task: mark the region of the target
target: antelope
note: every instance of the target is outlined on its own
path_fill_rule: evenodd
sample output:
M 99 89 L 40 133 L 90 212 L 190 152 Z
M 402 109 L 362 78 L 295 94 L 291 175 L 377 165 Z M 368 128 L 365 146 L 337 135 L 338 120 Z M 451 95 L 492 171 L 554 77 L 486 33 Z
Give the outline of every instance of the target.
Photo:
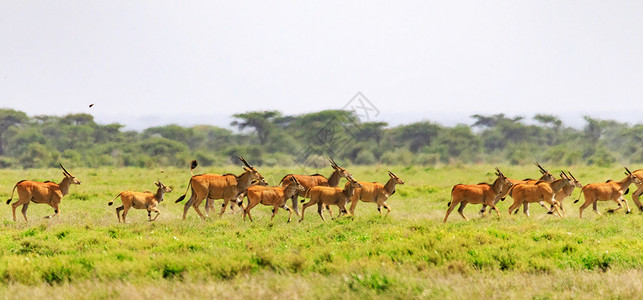
M 563 176 L 571 181 L 572 185 L 565 185 L 562 189 L 555 193 L 554 199 L 558 204 L 561 211 L 565 214 L 566 212 L 563 206 L 563 200 L 570 196 L 576 187 L 582 188 L 583 186 L 573 175 L 570 171 L 568 176 L 563 170 L 560 175 Z M 549 210 L 548 214 L 553 214 L 554 207 L 552 205 Z
M 108 204 L 110 207 L 119 196 L 121 199 L 122 205 L 116 208 L 116 213 L 120 224 L 121 221 L 121 210 L 122 212 L 122 222 L 126 224 L 126 217 L 129 210 L 132 207 L 136 209 L 146 209 L 148 212 L 148 217 L 150 222 L 154 221 L 160 215 L 160 211 L 156 208 L 163 199 L 164 194 L 171 192 L 171 189 L 159 181 L 157 180 L 155 184 L 158 188 L 155 194 L 149 191 L 144 192 L 126 191 L 120 193 L 112 200 Z M 156 212 L 156 216 L 152 219 L 151 215 L 152 211 Z
M 206 215 L 208 215 L 209 214 L 209 210 L 213 209 L 214 201 L 214 200 L 216 200 L 209 197 L 207 198 L 206 199 Z M 193 171 L 198 165 L 198 161 L 196 160 L 192 160 L 190 164 L 190 168 L 191 176 L 195 176 L 193 172 Z M 240 205 L 241 207 L 241 199 L 244 197 L 241 195 L 236 199 L 236 203 Z M 231 211 L 234 212 L 234 205 L 230 205 Z M 210 173 L 208 174 L 211 175 L 221 176 L 220 174 Z M 267 182 L 263 181 L 262 182 L 267 186 Z M 254 180 L 251 184 L 255 184 Z
M 555 209 L 559 216 L 562 216 L 559 209 L 559 205 L 555 199 L 555 194 L 567 186 L 573 187 L 574 185 L 570 179 L 561 175 L 561 179 L 558 179 L 552 182 L 540 181 L 533 183 L 529 183 L 519 184 L 513 187 L 512 196 L 514 200 L 513 204 L 509 208 L 510 216 L 514 209 L 518 208 L 521 204 L 525 204 L 535 202 L 542 203 L 543 201 L 549 203 Z M 527 208 L 524 211 L 525 215 L 529 216 L 529 212 Z
M 290 180 L 290 184 L 284 188 L 280 186 L 270 187 L 259 185 L 255 185 L 248 188 L 245 193 L 248 199 L 248 205 L 245 207 L 243 217 L 245 222 L 246 215 L 253 221 L 250 210 L 260 203 L 264 205 L 273 206 L 272 215 L 270 221 L 272 221 L 279 208 L 282 207 L 290 213 L 287 222 L 291 222 L 292 214 L 292 210 L 286 206 L 286 201 L 298 192 L 306 190 L 294 177 Z
M 302 209 L 300 222 L 304 221 L 304 213 L 306 208 L 315 204 L 318 206 L 318 213 L 323 221 L 326 221 L 323 215 L 323 206 L 336 205 L 340 208 L 339 216 L 348 212 L 345 206 L 347 202 L 353 195 L 356 188 L 362 188 L 363 185 L 351 178 L 347 178 L 349 182 L 345 185 L 344 189 L 338 187 L 314 186 L 307 191 L 307 195 L 311 200 L 303 205 Z
M 60 216 L 60 212 L 59 205 L 63 197 L 68 194 L 70 185 L 73 184 L 82 184 L 76 177 L 71 174 L 60 164 L 59 164 L 63 171 L 63 175 L 65 176 L 59 184 L 50 181 L 40 182 L 25 180 L 20 181 L 13 186 L 11 197 L 5 203 L 10 204 L 12 200 L 14 192 L 17 189 L 19 199 L 12 204 L 13 220 L 16 221 L 16 208 L 22 204 L 22 213 L 25 220 L 27 223 L 27 214 L 26 214 L 28 207 L 31 202 L 49 204 L 54 210 L 54 214 L 53 214 L 44 218 L 50 218 L 56 216 Z
M 329 161 L 333 170 L 330 176 L 327 178 L 320 174 L 308 175 L 296 175 L 290 174 L 286 175 L 281 179 L 280 184 L 281 187 L 285 187 L 289 185 L 292 177 L 293 178 L 297 179 L 304 188 L 305 190 L 297 193 L 292 196 L 292 207 L 297 215 L 299 216 L 298 203 L 298 196 L 306 198 L 307 190 L 315 186 L 338 187 L 341 178 L 353 178 L 351 174 L 341 167 L 330 157 Z
M 368 202 L 373 202 L 377 204 L 377 208 L 381 216 L 383 207 L 387 209 L 386 217 L 389 213 L 391 209 L 386 202 L 389 197 L 395 193 L 396 184 L 404 184 L 404 181 L 390 171 L 387 172 L 390 178 L 385 185 L 375 182 L 368 182 L 358 181 L 364 187 L 355 189 L 354 194 L 350 199 L 351 201 L 350 214 L 353 215 L 356 206 L 359 201 Z
M 500 216 L 499 211 L 496 207 L 494 201 L 502 191 L 504 186 L 508 185 L 510 188 L 512 184 L 506 176 L 496 167 L 495 175 L 498 176 L 492 184 L 482 183 L 475 185 L 470 185 L 458 184 L 453 187 L 451 193 L 451 200 L 448 204 L 448 208 L 443 222 L 446 223 L 448 216 L 459 203 L 458 213 L 467 221 L 470 220 L 464 215 L 463 210 L 467 204 L 485 204 L 495 210 L 498 216 Z
M 633 182 L 637 185 L 641 185 L 642 181 L 625 167 L 627 177 L 620 181 L 609 180 L 604 183 L 596 183 L 585 185 L 581 191 L 585 198 L 585 203 L 579 208 L 579 215 L 581 219 L 583 210 L 591 204 L 593 205 L 593 209 L 596 214 L 601 215 L 597 208 L 597 201 L 607 201 L 611 200 L 616 202 L 618 204 L 618 208 L 608 210 L 608 212 L 613 212 L 622 208 L 622 202 L 624 202 L 628 213 L 630 213 L 629 205 L 623 197 L 623 195 L 627 193 L 628 188 Z M 580 200 L 580 194 L 578 199 L 573 202 L 576 203 Z
M 639 201 L 639 197 L 643 194 L 643 184 L 636 184 L 637 188 L 637 189 L 632 195 L 632 199 L 635 204 L 636 204 L 640 211 L 643 211 L 643 204 Z M 637 170 L 632 173 L 638 178 L 639 181 L 643 182 L 643 170 Z
M 537 162 L 533 163 L 538 167 L 542 175 L 539 179 L 535 180 L 536 179 L 529 179 L 519 180 L 508 178 L 508 180 L 513 184 L 510 186 L 503 186 L 502 191 L 498 195 L 494 201 L 494 205 L 497 205 L 498 202 L 505 199 L 507 195 L 511 196 L 511 191 L 515 186 L 519 184 L 530 183 L 534 183 L 538 181 L 544 181 L 551 182 L 556 179 L 549 171 L 545 169 Z M 485 215 L 487 205 L 483 204 L 480 211 L 481 215 Z M 528 207 L 528 203 L 524 203 L 524 211 L 528 212 L 529 208 Z M 514 212 L 517 213 L 518 209 Z
M 204 174 L 192 176 L 189 182 L 185 193 L 176 200 L 175 203 L 181 202 L 186 196 L 188 189 L 191 189 L 192 193 L 191 197 L 184 206 L 183 218 L 184 220 L 191 205 L 199 216 L 205 220 L 204 214 L 200 211 L 199 206 L 205 198 L 212 199 L 224 199 L 219 216 L 223 215 L 228 204 L 231 200 L 239 201 L 239 196 L 242 195 L 251 184 L 253 180 L 265 181 L 262 175 L 242 157 L 237 157 L 245 164 L 243 173 L 237 176 L 233 174 L 226 174 L 222 175 L 212 174 Z M 206 214 L 209 213 L 209 206 L 206 200 Z

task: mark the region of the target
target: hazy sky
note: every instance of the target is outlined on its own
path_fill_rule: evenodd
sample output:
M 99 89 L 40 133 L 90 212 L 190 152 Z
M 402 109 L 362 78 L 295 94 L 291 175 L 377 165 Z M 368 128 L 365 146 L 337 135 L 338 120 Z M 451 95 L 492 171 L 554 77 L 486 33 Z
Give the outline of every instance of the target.
M 584 114 L 639 124 L 643 110 L 643 1 L 252 1 L 22 1 L 0 0 L 0 106 L 22 110 L 31 115 L 89 112 L 101 123 L 117 122 L 136 128 L 169 123 L 186 125 L 201 123 L 228 126 L 231 114 L 254 110 L 279 110 L 289 115 L 328 109 L 341 109 L 359 90 L 381 111 L 376 120 L 397 124 L 428 119 L 450 125 L 471 122 L 470 115 L 503 113 L 511 115 L 556 114 L 572 125 Z

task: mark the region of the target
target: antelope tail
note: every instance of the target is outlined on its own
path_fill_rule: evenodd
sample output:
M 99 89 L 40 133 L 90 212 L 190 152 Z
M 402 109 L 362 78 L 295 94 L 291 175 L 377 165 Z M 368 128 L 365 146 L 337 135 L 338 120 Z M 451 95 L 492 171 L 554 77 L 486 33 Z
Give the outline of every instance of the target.
M 108 201 L 108 206 L 110 206 L 114 204 L 112 203 L 116 200 L 115 199 L 121 196 L 121 193 L 119 193 L 116 197 L 109 202 Z
M 179 203 L 179 202 L 183 201 L 187 193 L 191 186 L 191 182 L 192 180 L 191 178 L 184 194 L 178 198 L 175 202 L 175 203 Z
M 578 200 L 577 198 L 573 203 L 577 203 L 580 199 L 583 194 L 583 191 L 584 187 L 579 194 Z
M 6 202 L 7 205 L 11 203 L 13 196 L 14 193 L 17 186 L 20 182 L 23 182 L 21 181 L 17 183 L 16 183 L 13 188 L 12 191 L 11 196 Z
M 302 203 L 304 203 L 306 199 L 304 198 L 308 198 L 310 197 L 310 193 L 309 195 L 311 188 L 312 190 L 312 186 L 306 190 L 304 195 L 305 196 L 301 198 L 303 199 L 299 201 Z

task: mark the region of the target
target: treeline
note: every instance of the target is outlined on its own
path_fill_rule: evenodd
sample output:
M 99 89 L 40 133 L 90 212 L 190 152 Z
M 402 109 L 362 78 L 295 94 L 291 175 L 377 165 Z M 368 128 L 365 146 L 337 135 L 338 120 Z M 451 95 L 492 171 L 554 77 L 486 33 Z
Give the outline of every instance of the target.
M 284 115 L 277 111 L 248 112 L 234 115 L 233 130 L 207 125 L 185 127 L 174 125 L 148 128 L 141 132 L 124 130 L 123 124 L 97 124 L 90 114 L 71 114 L 63 116 L 28 116 L 23 112 L 10 109 L 0 109 L 0 168 L 30 168 L 55 167 L 59 162 L 77 167 L 120 166 L 152 167 L 159 166 L 185 166 L 191 159 L 197 159 L 202 166 L 230 164 L 238 154 L 246 156 L 255 165 L 285 165 L 306 164 L 316 166 L 326 166 L 325 155 L 345 163 L 362 164 L 432 165 L 441 164 L 476 163 L 526 164 L 536 160 L 547 163 L 572 165 L 583 164 L 606 166 L 616 163 L 643 163 L 643 126 L 585 117 L 586 125 L 581 129 L 566 127 L 558 117 L 551 115 L 536 115 L 530 125 L 521 117 L 508 117 L 503 114 L 471 116 L 474 124 L 449 127 L 425 121 L 390 128 L 386 122 L 362 122 L 352 111 L 330 110 L 292 116 Z

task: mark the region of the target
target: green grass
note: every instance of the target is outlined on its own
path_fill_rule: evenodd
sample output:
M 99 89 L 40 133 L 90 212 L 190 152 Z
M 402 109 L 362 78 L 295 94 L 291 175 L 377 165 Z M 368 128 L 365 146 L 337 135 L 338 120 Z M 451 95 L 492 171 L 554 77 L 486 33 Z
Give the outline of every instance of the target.
M 28 213 L 30 221 L 26 224 L 18 211 L 18 222 L 12 222 L 10 205 L 0 211 L 0 296 L 4 298 L 105 298 L 110 299 L 171 297 L 192 298 L 286 297 L 319 298 L 535 298 L 637 298 L 641 293 L 640 279 L 643 274 L 643 215 L 636 210 L 630 215 L 620 212 L 598 216 L 587 209 L 583 219 L 578 219 L 578 190 L 566 201 L 567 217 L 563 219 L 546 214 L 543 208 L 533 204 L 530 219 L 522 214 L 511 216 L 506 211 L 512 199 L 500 203 L 501 218 L 492 214 L 480 219 L 478 215 L 479 205 L 469 205 L 464 211 L 472 220 L 467 222 L 453 212 L 445 225 L 442 221 L 453 184 L 487 182 L 493 179 L 493 166 L 472 165 L 434 168 L 373 166 L 348 168 L 357 180 L 386 182 L 390 169 L 407 182 L 388 200 L 392 210 L 388 218 L 381 218 L 374 204 L 359 203 L 355 212 L 356 216 L 322 222 L 314 209 L 308 209 L 305 222 L 286 223 L 287 213 L 282 209 L 270 223 L 271 207 L 259 206 L 253 209 L 254 223 L 242 220 L 240 213 L 227 212 L 220 218 L 213 212 L 208 220 L 201 221 L 193 210 L 189 211 L 187 220 L 181 220 L 183 205 L 173 202 L 185 191 L 190 173 L 182 169 L 148 170 L 130 168 L 70 169 L 83 183 L 73 187 L 61 204 L 61 219 L 41 219 L 53 211 L 46 205 L 31 204 Z M 152 190 L 157 179 L 174 188 L 159 208 L 162 212 L 156 222 L 149 223 L 144 210 L 130 210 L 127 224 L 119 224 L 114 211 L 121 201 L 107 207 L 107 202 L 122 190 Z M 50 180 L 58 181 L 63 177 L 57 169 L 42 170 L 4 170 L 0 176 L 0 199 L 7 199 L 14 184 L 21 179 Z M 619 168 L 573 167 L 572 171 L 583 184 L 625 177 Z M 511 178 L 537 177 L 538 173 L 535 167 L 500 167 Z M 288 172 L 305 172 L 301 169 L 259 168 L 272 185 Z M 218 173 L 241 170 L 237 167 L 201 170 Z M 598 208 L 603 212 L 617 204 L 601 201 Z M 548 166 L 553 172 L 557 166 Z

